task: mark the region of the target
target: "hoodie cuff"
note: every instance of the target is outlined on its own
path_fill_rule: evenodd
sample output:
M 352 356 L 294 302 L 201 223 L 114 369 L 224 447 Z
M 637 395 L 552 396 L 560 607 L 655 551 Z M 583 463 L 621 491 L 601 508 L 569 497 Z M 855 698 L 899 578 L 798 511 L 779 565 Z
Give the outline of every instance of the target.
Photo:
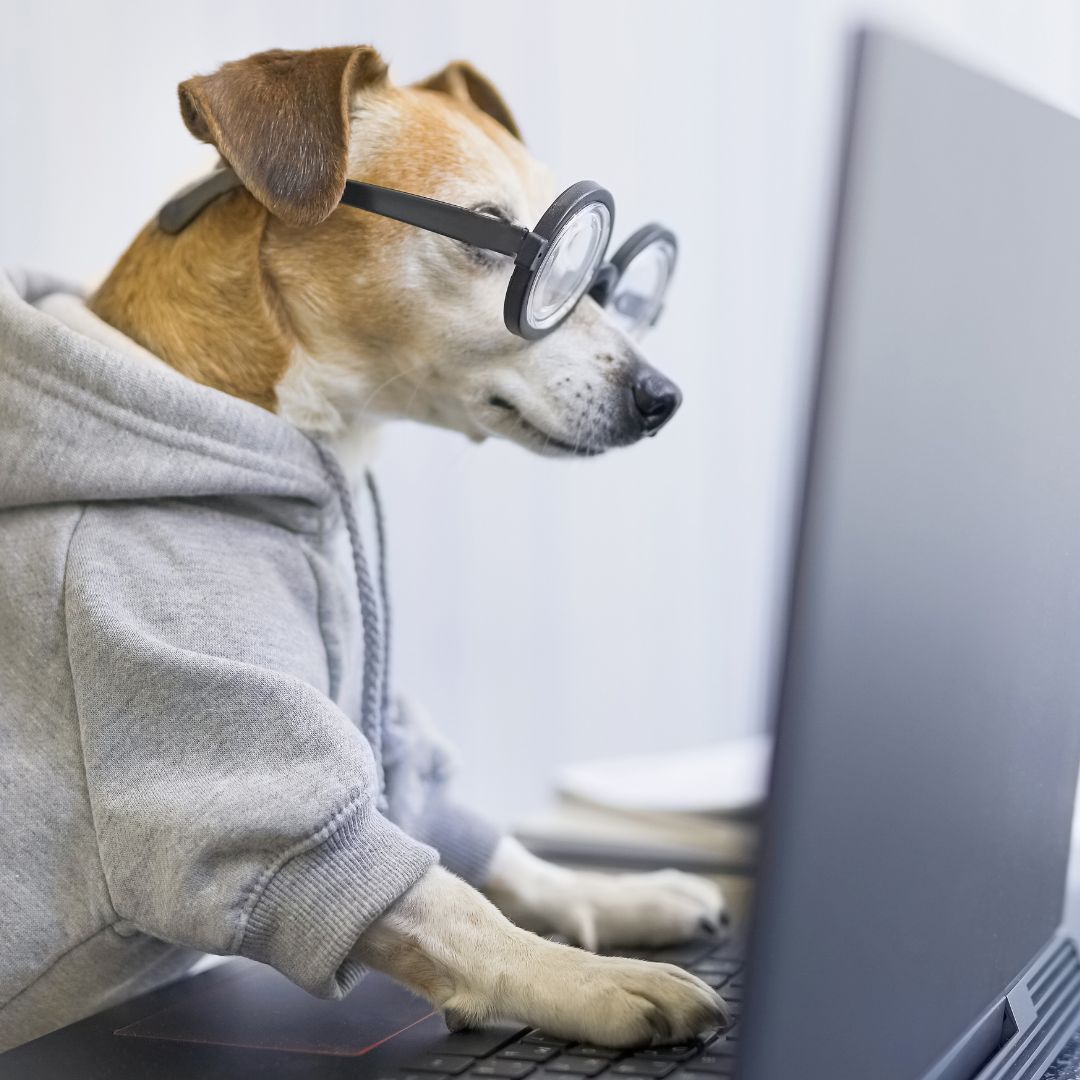
M 486 883 L 495 849 L 502 834 L 500 830 L 479 815 L 449 799 L 436 796 L 426 810 L 416 836 L 437 850 L 443 866 L 475 887 L 481 887 Z
M 365 973 L 364 966 L 348 956 L 361 935 L 394 901 L 415 884 L 438 859 L 436 851 L 408 835 L 370 807 L 353 815 L 323 842 L 289 860 L 266 884 L 248 918 L 238 954 L 273 966 L 305 990 L 321 998 L 341 999 Z

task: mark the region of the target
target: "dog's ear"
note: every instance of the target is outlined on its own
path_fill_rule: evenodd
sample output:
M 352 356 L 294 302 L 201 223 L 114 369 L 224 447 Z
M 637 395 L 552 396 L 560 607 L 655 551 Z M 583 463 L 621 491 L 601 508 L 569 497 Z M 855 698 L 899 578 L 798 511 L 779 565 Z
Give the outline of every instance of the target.
M 470 103 L 494 119 L 516 138 L 523 141 L 519 128 L 503 98 L 491 82 L 466 61 L 455 61 L 439 72 L 416 85 L 421 88 L 446 94 L 458 100 Z
M 387 66 L 374 49 L 365 46 L 328 48 L 295 52 L 272 50 L 227 64 L 210 76 L 194 76 L 178 86 L 182 119 L 195 137 L 214 145 L 251 194 L 276 216 L 293 225 L 312 225 L 325 219 L 338 204 L 346 181 L 351 95 L 359 89 L 377 87 L 387 82 Z

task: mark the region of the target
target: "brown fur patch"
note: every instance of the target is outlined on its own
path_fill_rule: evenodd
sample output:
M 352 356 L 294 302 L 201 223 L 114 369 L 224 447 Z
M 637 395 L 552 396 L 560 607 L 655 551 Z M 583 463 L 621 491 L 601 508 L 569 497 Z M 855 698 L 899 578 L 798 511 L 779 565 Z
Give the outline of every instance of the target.
M 272 410 L 276 404 L 275 386 L 289 363 L 292 338 L 283 321 L 277 293 L 261 265 L 261 244 L 268 212 L 246 192 L 237 190 L 212 203 L 193 224 L 176 236 L 167 236 L 152 222 L 140 233 L 87 305 L 95 314 L 192 379 Z
M 387 67 L 374 49 L 363 45 L 292 52 L 273 50 L 229 63 L 211 76 L 195 76 L 179 86 L 182 118 L 194 136 L 215 146 L 241 179 L 247 189 L 274 214 L 293 224 L 312 224 L 324 219 L 337 205 L 345 186 L 351 97 L 360 87 L 378 85 L 386 80 Z
M 518 139 L 523 139 L 520 130 L 507 104 L 493 84 L 467 61 L 455 61 L 439 72 L 416 85 L 420 88 L 439 92 L 461 101 L 470 103 L 493 119 Z

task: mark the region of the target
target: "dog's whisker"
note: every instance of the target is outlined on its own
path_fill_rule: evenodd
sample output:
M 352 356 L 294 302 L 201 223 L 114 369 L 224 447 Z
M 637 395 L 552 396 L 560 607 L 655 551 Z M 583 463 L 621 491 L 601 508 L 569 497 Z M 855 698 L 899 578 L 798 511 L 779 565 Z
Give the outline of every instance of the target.
M 592 419 L 591 414 L 594 407 L 591 399 L 579 415 L 574 438 L 573 445 L 576 454 L 582 447 L 582 437 L 587 426 Z
M 579 416 L 574 438 L 573 445 L 575 453 L 580 450 L 582 445 L 581 440 L 586 424 L 589 419 L 589 411 L 592 407 L 591 402 Z
M 413 381 L 413 391 L 410 397 L 405 410 L 407 412 L 411 409 L 421 389 L 432 378 L 432 370 L 428 368 L 421 379 Z M 421 365 L 418 365 L 414 370 L 418 370 Z
M 375 387 L 367 396 L 359 406 L 360 413 L 366 412 L 368 408 L 374 400 L 377 395 L 388 386 L 401 379 L 406 378 L 420 369 L 420 365 L 415 366 L 417 367 L 405 369 L 396 373 Z

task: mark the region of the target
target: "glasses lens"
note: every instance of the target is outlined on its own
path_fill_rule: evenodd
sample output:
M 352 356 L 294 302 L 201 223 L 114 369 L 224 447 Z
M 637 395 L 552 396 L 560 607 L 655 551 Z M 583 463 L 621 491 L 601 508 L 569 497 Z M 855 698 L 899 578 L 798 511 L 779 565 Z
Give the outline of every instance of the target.
M 608 313 L 625 333 L 638 336 L 651 326 L 659 312 L 674 268 L 675 249 L 669 241 L 660 239 L 642 249 L 626 266 L 609 299 Z
M 526 306 L 526 316 L 533 329 L 544 330 L 556 325 L 573 307 L 590 284 L 607 247 L 611 226 L 611 214 L 604 203 L 588 203 L 566 223 L 553 240 L 533 281 Z

